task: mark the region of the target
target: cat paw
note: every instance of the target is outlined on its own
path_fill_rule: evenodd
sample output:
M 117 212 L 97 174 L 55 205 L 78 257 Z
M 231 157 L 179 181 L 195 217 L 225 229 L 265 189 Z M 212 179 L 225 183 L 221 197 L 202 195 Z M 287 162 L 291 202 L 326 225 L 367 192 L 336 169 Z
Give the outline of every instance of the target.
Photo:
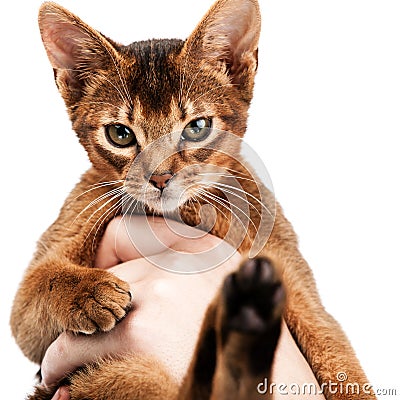
M 77 285 L 73 291 L 74 295 L 68 314 L 66 317 L 67 321 L 65 329 L 80 333 L 91 334 L 97 331 L 101 331 L 105 332 L 109 331 L 115 326 L 117 322 L 124 318 L 129 310 L 131 302 L 131 297 L 129 285 L 112 274 L 101 270 L 92 269 L 85 272 L 87 272 Z
M 271 262 L 265 258 L 256 258 L 244 261 L 238 271 L 228 276 L 224 282 L 223 291 L 223 308 L 221 328 L 221 337 L 225 352 L 231 365 L 241 364 L 240 368 L 248 371 L 255 376 L 259 374 L 268 374 L 271 368 L 275 351 L 281 331 L 282 316 L 285 302 L 285 295 L 283 287 Z
M 245 261 L 241 266 L 238 271 L 228 276 L 225 281 L 223 290 L 225 299 L 225 315 L 227 328 L 237 331 L 257 334 L 269 329 L 270 326 L 281 320 L 285 299 L 284 290 L 273 266 L 266 258 L 253 258 Z

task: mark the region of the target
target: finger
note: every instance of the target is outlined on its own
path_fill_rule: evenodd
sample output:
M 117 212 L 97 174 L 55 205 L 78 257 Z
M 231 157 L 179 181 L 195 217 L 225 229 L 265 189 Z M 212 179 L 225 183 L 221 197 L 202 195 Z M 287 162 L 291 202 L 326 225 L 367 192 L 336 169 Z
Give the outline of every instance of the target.
M 154 266 L 160 267 L 163 271 L 190 272 L 206 271 L 222 265 L 230 258 L 234 258 L 236 251 L 232 246 L 218 238 L 205 232 L 174 221 L 161 218 L 142 216 L 130 216 L 125 218 L 117 217 L 109 225 L 103 238 L 98 251 L 96 261 L 96 267 L 111 269 L 109 270 L 132 285 L 155 272 Z M 130 266 L 123 264 L 130 260 Z
M 133 245 L 136 250 L 140 252 L 141 256 L 150 256 L 162 253 L 171 248 L 174 248 L 178 243 L 185 247 L 187 251 L 190 251 L 190 246 L 186 246 L 200 241 L 210 235 L 205 232 L 182 223 L 164 218 L 147 216 L 141 216 L 134 218 L 130 218 L 125 221 L 125 234 L 128 239 Z M 129 251 L 126 254 L 129 260 L 130 255 Z M 121 255 L 123 255 L 123 250 L 121 247 Z M 124 243 L 124 238 L 120 241 Z
M 95 266 L 99 268 L 108 268 L 122 262 L 161 253 L 179 244 L 180 248 L 185 248 L 188 252 L 194 246 L 198 246 L 202 243 L 207 243 L 207 245 L 212 245 L 214 241 L 221 240 L 214 237 L 208 238 L 210 235 L 205 232 L 178 222 L 158 217 L 142 216 L 130 216 L 128 217 L 118 217 L 110 222 L 99 246 L 96 258 Z
M 106 334 L 100 333 L 88 336 L 84 335 L 77 335 L 66 332 L 62 333 L 48 348 L 44 357 L 41 367 L 42 377 L 42 381 L 45 386 L 56 384 L 68 374 L 74 371 L 79 367 L 86 364 L 94 362 L 100 358 L 103 358 L 109 355 L 124 351 L 124 346 L 128 346 L 121 339 L 119 335 L 122 323 Z
M 236 249 L 226 242 L 212 235 L 205 232 L 174 221 L 163 219 L 156 219 L 143 217 L 139 220 L 135 219 L 126 231 L 133 245 L 142 255 L 148 261 L 164 270 L 185 273 L 203 272 L 214 268 L 221 265 L 230 258 L 236 254 Z M 129 252 L 125 254 L 129 258 Z M 125 240 L 121 240 L 121 244 Z
M 123 241 L 123 235 L 125 230 L 121 217 L 117 217 L 111 221 L 108 225 L 97 250 L 95 261 L 95 267 L 105 269 L 118 264 L 121 262 L 117 249 L 117 242 Z M 134 253 L 134 249 L 131 249 L 131 259 L 139 258 Z M 127 244 L 129 247 L 130 242 L 127 240 Z
M 69 391 L 67 387 L 60 387 L 57 391 L 52 398 L 52 400 L 70 400 L 70 396 Z
M 152 254 L 161 252 L 176 240 L 172 235 L 169 238 L 166 234 L 166 224 L 162 218 L 149 218 L 142 216 L 130 216 L 125 218 L 119 217 L 115 218 L 109 223 L 99 246 L 96 257 L 95 264 L 96 268 L 108 268 L 116 265 L 122 262 L 138 259 L 142 257 L 143 251 L 147 254 Z M 163 239 L 161 242 L 155 238 L 155 234 Z M 136 241 L 139 245 L 139 250 L 135 245 Z

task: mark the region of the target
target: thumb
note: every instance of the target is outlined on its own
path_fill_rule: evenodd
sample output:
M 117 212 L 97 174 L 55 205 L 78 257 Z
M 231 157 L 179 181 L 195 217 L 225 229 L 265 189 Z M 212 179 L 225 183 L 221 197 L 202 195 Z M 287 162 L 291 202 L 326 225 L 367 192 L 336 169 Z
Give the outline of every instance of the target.
M 66 375 L 74 371 L 81 366 L 95 361 L 117 351 L 118 340 L 113 340 L 116 329 L 107 333 L 98 333 L 90 336 L 78 335 L 68 332 L 62 333 L 49 347 L 46 352 L 41 366 L 42 380 L 43 385 L 48 386 L 59 383 Z M 65 391 L 61 390 L 61 395 L 65 396 Z M 59 398 L 64 400 L 64 396 Z
M 69 391 L 67 387 L 63 386 L 58 389 L 54 395 L 51 400 L 70 400 L 70 396 Z

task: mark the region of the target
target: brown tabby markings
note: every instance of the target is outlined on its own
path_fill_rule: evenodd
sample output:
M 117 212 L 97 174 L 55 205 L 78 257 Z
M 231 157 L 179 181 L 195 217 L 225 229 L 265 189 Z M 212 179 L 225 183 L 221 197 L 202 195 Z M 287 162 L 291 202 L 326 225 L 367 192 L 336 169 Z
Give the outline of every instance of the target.
M 125 180 L 133 159 L 152 142 L 171 132 L 181 131 L 191 121 L 202 117 L 213 118 L 213 127 L 242 137 L 245 133 L 248 108 L 251 100 L 257 63 L 257 46 L 260 28 L 260 12 L 256 0 L 218 0 L 187 40 L 150 40 L 123 46 L 108 39 L 56 4 L 47 2 L 40 8 L 39 21 L 43 41 L 55 73 L 56 83 L 65 102 L 73 126 L 93 165 L 69 196 L 57 220 L 44 234 L 38 244 L 38 249 L 15 298 L 11 319 L 12 331 L 24 354 L 39 364 L 48 346 L 61 332 L 68 330 L 90 334 L 99 331 L 110 331 L 127 312 L 130 302 L 129 285 L 105 271 L 92 268 L 96 248 L 109 221 L 120 212 L 123 202 L 143 201 L 144 176 Z M 296 237 L 280 206 L 276 204 L 276 219 L 270 239 L 253 265 L 246 257 L 260 223 L 259 189 L 251 174 L 233 158 L 208 150 L 191 150 L 190 144 L 180 144 L 179 151 L 165 160 L 156 172 L 175 174 L 176 190 L 170 189 L 172 195 L 190 182 L 202 187 L 195 176 L 179 176 L 180 169 L 199 161 L 220 165 L 249 180 L 243 185 L 249 194 L 247 198 L 252 205 L 250 218 L 256 226 L 249 226 L 248 235 L 239 248 L 245 260 L 236 275 L 230 276 L 206 314 L 196 353 L 183 386 L 179 388 L 162 368 L 153 361 L 137 357 L 103 362 L 74 374 L 70 381 L 72 399 L 219 399 L 257 399 L 256 383 L 269 374 L 271 364 L 262 358 L 274 349 L 279 332 L 279 313 L 282 301 L 272 303 L 273 293 L 280 288 L 276 274 L 270 271 L 272 263 L 281 276 L 287 295 L 284 317 L 290 330 L 320 383 L 335 381 L 338 371 L 346 371 L 349 382 L 365 383 L 367 380 L 344 333 L 321 304 L 311 271 L 299 252 Z M 241 313 L 241 296 L 248 298 L 264 325 L 275 334 L 266 334 L 266 330 L 246 335 L 232 327 L 232 321 Z M 138 146 L 117 149 L 105 138 L 104 127 L 111 124 L 124 124 L 136 134 Z M 180 203 L 180 212 L 185 222 L 193 226 L 200 222 L 197 211 L 203 200 L 196 197 L 196 186 L 188 198 Z M 212 200 L 219 213 L 212 234 L 224 237 L 227 231 L 227 208 Z M 157 188 L 146 188 L 153 200 L 145 205 L 149 212 L 161 213 Z M 48 399 L 52 392 L 38 388 L 32 399 Z M 224 138 L 211 134 L 207 141 L 224 147 Z M 263 193 L 271 210 L 275 207 L 273 196 L 263 187 Z M 346 399 L 348 395 L 325 392 L 327 399 Z M 247 359 L 256 345 L 266 352 Z M 257 309 L 257 294 L 269 310 Z M 221 195 L 215 188 L 205 188 L 211 195 Z M 361 394 L 358 399 L 375 399 L 374 395 Z

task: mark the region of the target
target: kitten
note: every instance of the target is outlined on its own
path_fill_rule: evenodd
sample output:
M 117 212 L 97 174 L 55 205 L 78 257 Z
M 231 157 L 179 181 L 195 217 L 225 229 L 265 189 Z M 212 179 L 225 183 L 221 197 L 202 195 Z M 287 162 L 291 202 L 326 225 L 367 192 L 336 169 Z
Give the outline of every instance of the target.
M 212 204 L 217 214 L 209 232 L 238 245 L 243 261 L 237 272 L 227 277 L 220 291 L 206 313 L 195 353 L 183 385 L 178 387 L 163 368 L 150 359 L 136 357 L 105 361 L 78 371 L 69 378 L 72 399 L 248 399 L 266 398 L 256 392 L 257 384 L 269 375 L 283 315 L 290 330 L 320 384 L 338 381 L 337 372 L 346 371 L 349 382 L 368 382 L 347 339 L 339 326 L 321 305 L 311 271 L 299 252 L 295 234 L 272 195 L 240 160 L 240 145 L 229 137 L 243 137 L 254 84 L 260 28 L 260 11 L 256 0 L 218 0 L 202 20 L 187 40 L 150 40 L 123 46 L 103 36 L 66 10 L 53 3 L 44 3 L 40 9 L 39 22 L 43 42 L 52 65 L 57 86 L 65 102 L 73 127 L 93 164 L 67 199 L 58 218 L 40 239 L 37 251 L 16 295 L 11 317 L 12 332 L 25 355 L 36 363 L 40 363 L 50 343 L 64 330 L 87 334 L 111 330 L 127 313 L 131 299 L 128 284 L 106 271 L 93 268 L 94 255 L 108 222 L 115 216 L 139 204 L 147 213 L 166 214 L 171 218 L 182 219 L 187 225 L 205 227 L 199 211 L 205 203 Z M 217 166 L 233 173 L 245 189 L 251 223 L 246 226 L 246 235 L 238 242 L 229 225 L 235 225 L 234 233 L 241 230 L 241 216 L 224 202 L 224 177 L 212 170 L 207 173 L 214 178 L 205 182 L 196 169 L 186 169 L 199 163 Z M 167 136 L 159 150 L 163 155 L 161 164 L 150 167 L 145 163 L 137 162 L 145 149 Z M 38 389 L 30 399 L 49 399 L 56 388 Z M 267 244 L 254 248 L 258 233 L 262 230 L 269 238 Z M 329 392 L 325 385 L 324 392 L 328 399 L 351 398 L 345 394 Z M 360 394 L 358 399 L 374 399 L 374 395 Z M 263 209 L 269 210 L 266 219 L 262 220 Z M 249 253 L 255 251 L 258 257 L 249 259 Z M 247 317 L 249 308 L 256 320 Z M 228 155 L 217 149 L 229 149 Z

